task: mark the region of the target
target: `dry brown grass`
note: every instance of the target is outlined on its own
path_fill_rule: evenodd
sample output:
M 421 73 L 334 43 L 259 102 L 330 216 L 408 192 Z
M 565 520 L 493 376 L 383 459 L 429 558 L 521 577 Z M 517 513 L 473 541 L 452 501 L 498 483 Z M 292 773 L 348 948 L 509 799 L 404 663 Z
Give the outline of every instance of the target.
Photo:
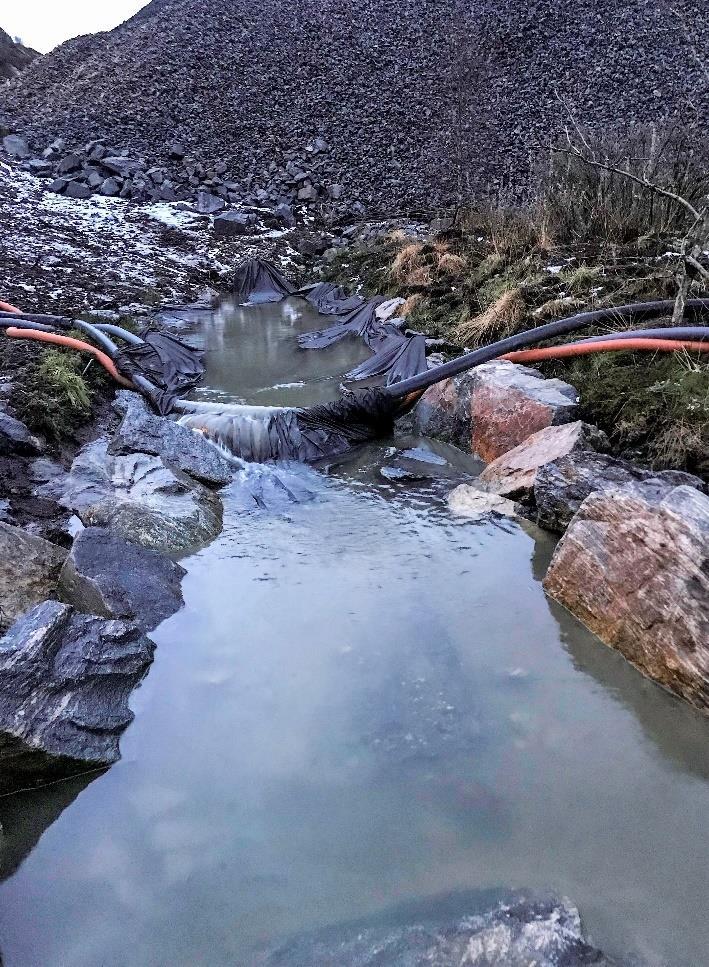
M 568 296 L 549 300 L 534 310 L 533 316 L 539 320 L 544 320 L 560 318 L 573 312 L 577 309 L 583 308 L 586 304 L 583 300 L 576 297 Z
M 434 274 L 430 265 L 423 264 L 412 269 L 406 277 L 406 284 L 411 287 L 422 288 L 430 287 L 433 283 L 434 279 Z
M 396 282 L 403 284 L 410 284 L 409 278 L 414 271 L 421 267 L 423 247 L 422 243 L 410 243 L 399 250 L 392 263 L 390 271 L 391 278 Z
M 415 293 L 407 297 L 405 301 L 399 310 L 399 315 L 403 317 L 409 317 L 422 301 L 424 297 L 422 293 Z
M 507 336 L 517 331 L 524 320 L 527 310 L 524 298 L 520 289 L 513 289 L 506 292 L 481 313 L 472 318 L 463 320 L 456 329 L 455 335 L 457 339 L 466 344 L 477 345 Z
M 438 255 L 436 267 L 438 274 L 453 280 L 460 279 L 467 266 L 466 260 L 460 256 L 450 252 L 445 252 Z

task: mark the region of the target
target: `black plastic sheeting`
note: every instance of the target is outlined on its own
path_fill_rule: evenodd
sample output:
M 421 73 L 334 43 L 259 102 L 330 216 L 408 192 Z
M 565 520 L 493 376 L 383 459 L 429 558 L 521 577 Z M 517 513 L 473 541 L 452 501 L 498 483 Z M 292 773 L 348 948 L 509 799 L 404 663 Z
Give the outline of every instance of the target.
M 236 270 L 233 285 L 233 291 L 237 301 L 241 303 L 261 304 L 280 301 L 290 295 L 294 294 L 295 289 L 280 271 L 271 263 L 265 260 L 255 258 L 242 263 Z
M 373 356 L 346 374 L 345 379 L 349 381 L 360 381 L 387 375 L 386 385 L 391 385 L 427 370 L 426 347 L 426 337 L 421 334 L 402 333 L 395 325 L 385 324 L 381 328 L 379 346 Z M 375 345 L 373 341 L 371 348 Z
M 369 347 L 375 339 L 381 330 L 382 324 L 376 317 L 376 311 L 379 305 L 387 300 L 383 297 L 377 297 L 364 302 L 361 306 L 334 323 L 322 329 L 303 333 L 298 336 L 298 345 L 303 349 L 323 349 L 348 336 L 354 336 L 362 338 Z
M 208 438 L 224 447 L 238 457 L 249 462 L 269 462 L 283 460 L 318 463 L 349 451 L 362 444 L 390 432 L 394 420 L 403 407 L 377 387 L 358 391 L 345 391 L 340 399 L 330 403 L 313 406 L 306 409 L 241 406 L 229 406 L 219 413 L 197 410 L 180 418 L 180 424 L 201 431 Z
M 315 308 L 320 314 L 329 315 L 346 315 L 360 308 L 365 301 L 361 296 L 355 295 L 348 296 L 342 287 L 328 282 L 323 282 L 299 290 L 296 294 L 301 296 Z
M 114 357 L 119 370 L 129 378 L 142 377 L 150 382 L 155 389 L 149 395 L 156 409 L 163 415 L 170 413 L 176 400 L 200 381 L 204 373 L 203 352 L 186 344 L 175 336 L 158 330 L 149 330 L 141 334 L 143 345 L 130 345 L 120 348 Z

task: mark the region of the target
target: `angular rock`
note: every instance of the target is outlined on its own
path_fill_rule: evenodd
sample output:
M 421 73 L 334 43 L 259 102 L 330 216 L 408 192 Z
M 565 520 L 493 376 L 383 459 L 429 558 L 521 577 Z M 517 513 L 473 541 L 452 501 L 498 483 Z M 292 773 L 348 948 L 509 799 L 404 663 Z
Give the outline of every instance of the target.
M 183 145 L 179 143 L 175 143 L 171 145 L 169 151 L 169 155 L 171 159 L 180 161 L 185 158 L 186 151 Z
M 514 498 L 528 497 L 534 489 L 537 473 L 543 465 L 557 460 L 578 449 L 603 447 L 606 443 L 605 435 L 598 429 L 580 421 L 559 426 L 550 426 L 530 435 L 523 443 L 494 460 L 481 473 L 479 479 L 481 485 L 486 491 Z
M 218 237 L 230 237 L 246 234 L 251 226 L 256 220 L 254 216 L 241 212 L 236 212 L 232 211 L 215 216 L 213 224 L 214 233 Z
M 29 607 L 55 594 L 59 577 L 67 551 L 39 537 L 31 535 L 22 529 L 0 521 L 0 626 L 6 626 Z
M 79 170 L 82 166 L 83 160 L 81 155 L 77 153 L 71 153 L 62 159 L 58 166 L 57 170 L 59 174 L 68 174 Z
M 183 473 L 168 468 L 160 457 L 137 453 L 114 457 L 107 452 L 108 442 L 104 439 L 89 444 L 75 458 L 70 473 L 63 478 L 51 481 L 37 491 L 40 496 L 51 496 L 78 515 L 84 525 L 109 527 L 129 541 L 166 553 L 183 553 L 208 543 L 221 531 L 222 507 L 219 497 Z
M 76 538 L 62 568 L 59 579 L 59 592 L 62 600 L 80 611 L 107 617 L 132 619 L 142 630 L 149 631 L 181 608 L 183 601 L 180 585 L 186 571 L 178 564 L 157 552 L 127 541 L 105 528 L 87 527 Z
M 503 516 L 514 517 L 518 516 L 518 506 L 511 500 L 497 494 L 489 493 L 480 490 L 473 485 L 461 484 L 448 495 L 448 505 L 453 513 L 473 519 L 479 519 L 491 513 L 499 514 Z
M 91 195 L 91 189 L 86 185 L 72 180 L 66 187 L 65 196 L 76 199 L 88 199 Z
M 114 177 L 109 177 L 103 181 L 100 187 L 100 194 L 108 197 L 112 197 L 116 196 L 120 193 L 121 187 L 118 181 Z
M 534 500 L 537 510 L 537 523 L 547 529 L 563 533 L 584 500 L 593 492 L 607 492 L 641 482 L 644 492 L 648 486 L 656 488 L 658 495 L 669 492 L 673 487 L 685 485 L 703 489 L 702 480 L 689 474 L 679 471 L 664 471 L 656 472 L 639 468 L 628 462 L 593 450 L 576 450 L 541 466 L 537 472 L 534 485 Z
M 472 437 L 471 450 L 488 463 L 517 446 L 533 433 L 546 427 L 570 422 L 574 417 L 579 396 L 575 388 L 558 379 L 545 379 L 533 369 L 504 361 L 496 361 L 477 367 L 475 371 L 475 385 L 471 410 Z
M 167 466 L 183 472 L 208 485 L 220 487 L 225 485 L 232 479 L 234 466 L 222 453 L 201 434 L 168 419 L 132 407 L 126 413 L 120 426 L 108 447 L 108 453 L 116 455 L 139 452 L 159 456 Z
M 101 165 L 110 172 L 118 175 L 124 178 L 128 178 L 140 170 L 142 166 L 140 162 L 125 156 L 106 156 L 101 159 Z
M 51 163 L 45 160 L 36 158 L 27 161 L 25 166 L 28 171 L 37 176 L 41 176 L 50 174 L 52 170 L 52 166 Z
M 471 440 L 471 402 L 475 381 L 475 372 L 471 371 L 435 384 L 427 390 L 411 412 L 397 422 L 397 427 L 405 431 L 436 438 L 453 444 L 470 452 Z
M 154 645 L 139 629 L 127 622 L 76 613 L 70 606 L 54 601 L 41 602 L 20 618 L 0 641 L 0 793 L 7 792 L 74 774 L 87 768 L 108 766 L 119 759 L 119 737 L 134 716 L 127 705 L 130 694 L 145 674 L 153 659 Z
M 574 614 L 605 643 L 617 650 L 645 675 L 709 714 L 709 498 L 692 487 L 679 486 L 662 495 L 653 484 L 640 483 L 603 493 L 592 493 L 581 505 L 557 547 L 543 584 L 547 593 Z
M 195 206 L 197 211 L 202 214 L 213 214 L 223 210 L 226 206 L 225 200 L 207 191 L 198 191 Z
M 62 194 L 69 183 L 69 179 L 63 178 L 57 178 L 52 181 L 48 186 L 48 190 L 58 194 Z
M 29 431 L 25 424 L 5 412 L 0 412 L 0 456 L 13 455 L 36 455 L 42 452 L 42 445 Z
M 620 962 L 608 958 L 585 939 L 578 910 L 569 903 L 552 897 L 536 899 L 522 895 L 510 896 L 492 908 L 481 909 L 478 896 L 470 897 L 468 909 L 461 908 L 463 896 L 459 895 L 448 902 L 453 911 L 445 919 L 436 909 L 436 900 L 428 910 L 421 903 L 418 918 L 402 923 L 401 912 L 395 911 L 392 916 L 328 928 L 296 937 L 258 961 L 264 967 L 436 967 L 592 967 L 621 967 Z
M 22 160 L 27 159 L 31 157 L 31 152 L 26 140 L 18 134 L 10 134 L 3 137 L 2 142 L 4 150 L 12 157 Z

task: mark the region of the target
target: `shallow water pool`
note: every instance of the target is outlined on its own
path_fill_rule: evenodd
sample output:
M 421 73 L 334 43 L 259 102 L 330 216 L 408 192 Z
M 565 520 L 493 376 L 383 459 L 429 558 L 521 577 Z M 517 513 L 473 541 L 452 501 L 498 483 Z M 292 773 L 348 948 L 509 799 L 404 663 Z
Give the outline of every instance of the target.
M 445 506 L 450 479 L 391 484 L 378 473 L 393 441 L 381 441 L 325 473 L 306 468 L 249 468 L 225 494 L 225 528 L 217 542 L 185 561 L 184 608 L 156 630 L 157 660 L 131 702 L 137 716 L 122 740 L 123 760 L 107 773 L 0 800 L 5 883 L 0 886 L 0 946 L 7 967 L 164 967 L 168 965 L 246 965 L 293 933 L 383 912 L 404 901 L 497 887 L 557 891 L 577 903 L 592 940 L 610 954 L 639 953 L 651 964 L 691 967 L 708 963 L 709 722 L 647 681 L 545 597 L 540 583 L 553 548 L 552 538 L 524 523 L 457 520 Z M 356 341 L 309 354 L 294 349 L 296 332 L 325 324 L 301 302 L 290 301 L 278 306 L 223 310 L 204 319 L 200 332 L 208 352 L 208 384 L 199 398 L 297 404 L 333 398 L 340 375 L 367 354 Z M 452 460 L 454 478 L 476 472 L 475 461 L 427 441 L 407 441 L 430 447 Z M 244 490 L 261 494 L 260 506 L 245 511 Z

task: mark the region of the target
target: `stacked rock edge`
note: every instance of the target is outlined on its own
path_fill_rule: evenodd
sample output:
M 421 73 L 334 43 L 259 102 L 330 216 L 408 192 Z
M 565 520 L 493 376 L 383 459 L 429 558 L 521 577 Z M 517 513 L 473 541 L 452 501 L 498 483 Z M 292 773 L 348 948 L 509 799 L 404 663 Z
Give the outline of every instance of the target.
M 607 492 L 594 492 L 583 501 L 556 550 L 544 582 L 545 591 L 574 614 L 604 642 L 619 651 L 645 675 L 709 714 L 709 498 L 692 487 L 680 486 L 664 492 L 653 485 L 640 483 Z
M 613 129 L 619 117 L 636 124 L 681 116 L 691 102 L 693 115 L 707 112 L 709 91 L 691 50 L 706 46 L 707 24 L 701 0 L 678 0 L 671 8 L 662 0 L 613 0 L 603 6 L 571 0 L 535 0 L 523 5 L 507 0 L 352 0 L 301 0 L 296 17 L 284 0 L 202 0 L 153 0 L 138 15 L 111 32 L 73 39 L 31 65 L 4 93 L 2 108 L 40 150 L 52 137 L 63 136 L 71 149 L 102 136 L 155 164 L 170 166 L 170 147 L 177 139 L 189 150 L 200 149 L 208 163 L 224 160 L 237 180 L 253 178 L 263 189 L 287 152 L 300 150 L 318 136 L 333 146 L 332 172 L 341 172 L 345 193 L 378 208 L 431 207 L 456 199 L 459 158 L 473 190 L 487 192 L 497 184 L 523 185 L 529 170 L 529 144 L 548 144 L 570 119 L 562 104 L 573 104 L 578 122 L 602 130 Z M 695 33 L 689 44 L 684 23 Z

